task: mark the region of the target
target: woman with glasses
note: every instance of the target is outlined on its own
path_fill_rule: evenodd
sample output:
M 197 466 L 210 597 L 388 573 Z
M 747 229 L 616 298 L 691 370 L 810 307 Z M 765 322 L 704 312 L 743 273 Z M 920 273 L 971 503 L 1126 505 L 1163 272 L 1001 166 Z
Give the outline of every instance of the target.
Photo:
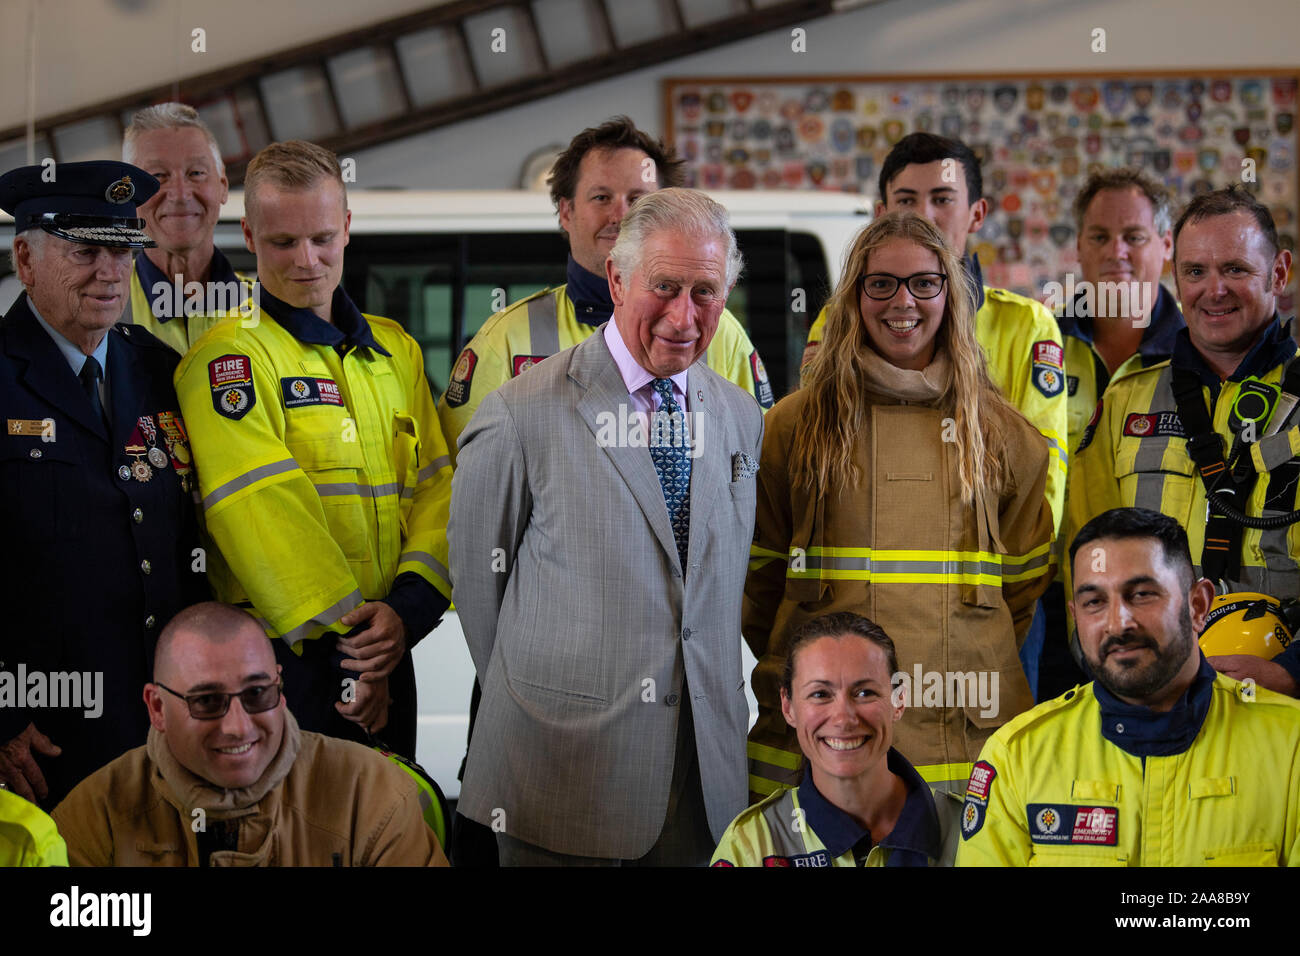
M 759 796 L 798 782 L 799 744 L 781 712 L 779 687 L 791 633 L 810 618 L 841 610 L 867 615 L 895 639 L 899 660 L 898 691 L 908 705 L 897 727 L 896 744 L 929 783 L 964 791 L 972 764 L 991 731 L 1034 703 L 1016 651 L 1031 622 L 1035 601 L 1049 580 L 1050 507 L 1044 493 L 1049 456 L 1043 438 L 991 385 L 974 331 L 973 298 L 959 260 L 932 223 L 901 211 L 875 220 L 856 237 L 828 308 L 825 337 L 798 390 L 767 414 L 758 482 L 756 523 L 743 617 L 744 635 L 759 662 L 752 677 L 760 712 L 749 743 L 751 789 Z

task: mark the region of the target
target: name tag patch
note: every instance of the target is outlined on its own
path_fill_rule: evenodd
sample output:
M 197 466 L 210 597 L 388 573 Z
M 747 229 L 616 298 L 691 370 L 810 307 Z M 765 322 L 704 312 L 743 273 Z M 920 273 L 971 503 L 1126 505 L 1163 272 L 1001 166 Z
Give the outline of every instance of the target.
M 515 377 L 530 369 L 542 361 L 549 356 L 541 355 L 512 355 L 512 373 Z
M 1177 411 L 1163 411 L 1149 414 L 1133 413 L 1126 417 L 1123 432 L 1124 436 L 1144 438 L 1153 437 L 1172 437 L 1185 438 L 1186 434 Z
M 1028 804 L 1027 808 L 1028 826 L 1032 842 L 1040 844 L 1063 845 L 1092 845 L 1117 846 L 1117 828 L 1118 810 L 1114 807 L 1061 804 Z
M 310 377 L 288 377 L 280 379 L 285 408 L 324 404 L 344 406 L 337 383 L 333 380 Z
M 821 850 L 813 853 L 790 856 L 768 856 L 763 859 L 763 867 L 830 867 L 833 863 L 827 850 Z

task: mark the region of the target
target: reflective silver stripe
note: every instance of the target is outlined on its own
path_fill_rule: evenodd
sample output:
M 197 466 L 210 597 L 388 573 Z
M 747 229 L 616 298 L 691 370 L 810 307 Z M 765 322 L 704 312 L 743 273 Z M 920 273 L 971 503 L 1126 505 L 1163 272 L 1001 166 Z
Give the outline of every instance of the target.
M 861 572 L 872 575 L 893 574 L 991 575 L 1000 578 L 1004 569 L 1002 564 L 993 561 L 957 559 L 932 561 L 918 560 L 885 560 L 872 557 L 848 557 L 810 554 L 805 557 L 805 567 L 809 570 L 832 570 Z M 1046 564 L 1047 556 L 1043 555 L 1040 562 Z M 798 576 L 800 572 L 791 571 L 792 576 Z
M 1050 550 L 1045 550 L 1043 553 L 1022 558 L 1008 556 L 1004 558 L 1002 566 L 1003 575 L 1021 574 L 1045 567 L 1050 563 Z
M 399 564 L 408 561 L 414 561 L 425 565 L 444 581 L 450 582 L 450 576 L 448 570 L 429 553 L 421 551 L 409 551 L 401 554 L 399 558 Z
M 560 351 L 556 303 L 556 292 L 549 292 L 530 300 L 527 304 L 530 340 L 530 355 L 552 356 Z
M 1164 471 L 1164 459 L 1171 440 L 1170 436 L 1141 438 L 1133 467 L 1136 474 L 1134 506 L 1158 512 L 1162 510 L 1165 480 L 1168 476 Z M 1171 386 L 1171 370 L 1167 366 L 1160 374 L 1145 413 L 1149 414 L 1157 410 L 1176 409 L 1177 405 Z M 1124 408 L 1119 413 L 1127 418 L 1129 410 Z
M 315 488 L 319 497 L 355 495 L 363 497 L 375 498 L 399 494 L 404 490 L 404 486 L 397 482 L 378 485 L 367 485 L 350 482 L 315 484 Z
M 354 590 L 344 598 L 307 621 L 295 627 L 280 637 L 290 646 L 305 638 L 314 630 L 331 625 L 344 615 L 362 604 L 363 600 L 359 590 Z
M 450 457 L 445 455 L 435 459 L 419 471 L 417 478 L 417 483 L 421 483 L 439 472 L 444 467 L 450 464 Z
M 203 508 L 208 511 L 217 503 L 229 496 L 267 477 L 292 471 L 298 468 L 297 461 L 291 458 L 253 469 L 238 477 L 229 481 L 210 492 L 203 500 Z
M 787 769 L 750 757 L 748 766 L 750 775 L 784 786 L 796 786 L 802 778 L 802 769 Z

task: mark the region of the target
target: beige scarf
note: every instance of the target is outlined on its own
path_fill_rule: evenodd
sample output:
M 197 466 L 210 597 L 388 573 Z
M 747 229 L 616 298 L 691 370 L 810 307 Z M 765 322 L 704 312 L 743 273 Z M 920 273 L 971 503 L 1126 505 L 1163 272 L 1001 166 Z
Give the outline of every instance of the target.
M 214 819 L 241 816 L 253 807 L 287 776 L 298 754 L 301 744 L 300 730 L 293 716 L 286 707 L 283 735 L 279 749 L 259 779 L 247 787 L 235 789 L 220 788 L 186 768 L 173 755 L 162 733 L 151 727 L 148 733 L 147 752 L 165 786 L 178 803 L 189 811 L 200 809 Z
M 919 371 L 900 368 L 892 364 L 872 350 L 863 350 L 862 359 L 866 374 L 868 389 L 878 394 L 910 404 L 935 405 L 952 386 L 952 369 L 950 360 L 945 351 L 937 350 L 933 359 L 927 367 Z

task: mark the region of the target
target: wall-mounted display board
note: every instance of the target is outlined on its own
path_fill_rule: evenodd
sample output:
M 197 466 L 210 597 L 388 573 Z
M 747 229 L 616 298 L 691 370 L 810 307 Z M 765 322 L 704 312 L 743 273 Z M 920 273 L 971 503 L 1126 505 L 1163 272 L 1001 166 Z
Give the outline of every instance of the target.
M 1300 202 L 1296 116 L 1298 70 L 1231 73 L 1219 71 L 1047 76 L 1029 75 L 718 77 L 668 79 L 664 86 L 666 135 L 687 161 L 687 184 L 708 189 L 822 189 L 860 192 L 876 199 L 879 167 L 892 145 L 912 131 L 929 131 L 964 140 L 981 159 L 990 215 L 971 246 L 981 256 L 985 282 L 1042 299 L 1045 286 L 1077 268 L 1072 201 L 1093 166 L 1139 165 L 1172 187 L 1179 207 L 1198 192 L 1245 180 L 1272 210 L 1284 248 L 1294 250 Z M 1286 315 L 1294 310 L 1294 278 L 1281 307 Z

